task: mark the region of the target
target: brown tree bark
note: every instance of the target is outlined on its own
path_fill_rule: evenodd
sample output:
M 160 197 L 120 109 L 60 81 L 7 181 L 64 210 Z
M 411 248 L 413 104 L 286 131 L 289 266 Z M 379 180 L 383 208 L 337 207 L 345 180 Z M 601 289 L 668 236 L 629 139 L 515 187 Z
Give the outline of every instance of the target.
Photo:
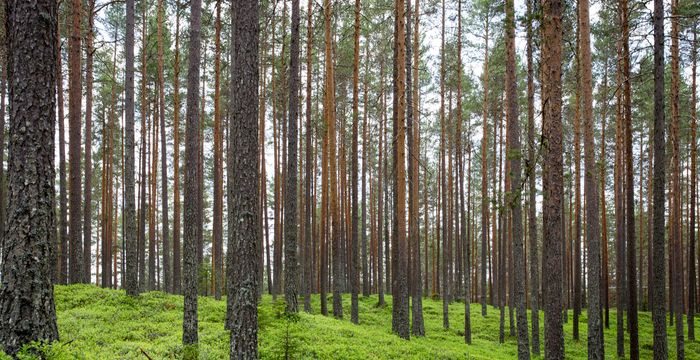
M 164 0 L 159 0 L 158 5 L 158 60 L 159 94 L 160 137 L 162 154 L 161 159 L 161 197 L 162 221 L 161 225 L 162 229 L 162 257 L 163 279 L 163 288 L 166 292 L 170 292 L 172 288 L 171 282 L 170 257 L 169 223 L 168 196 L 168 172 L 165 123 L 165 91 L 164 68 L 163 24 L 166 10 L 165 9 Z
M 543 4 L 541 65 L 542 69 L 543 124 L 544 152 L 543 183 L 544 200 L 543 207 L 543 282 L 547 284 L 543 290 L 545 321 L 545 359 L 560 359 L 564 357 L 564 341 L 562 323 L 562 260 L 561 245 L 563 236 L 562 232 L 563 197 L 562 131 L 561 112 L 561 76 L 562 36 L 563 32 L 562 21 L 562 2 L 558 0 L 545 0 Z
M 88 25 L 86 37 L 85 51 L 86 63 L 86 76 L 85 80 L 86 86 L 85 132 L 84 174 L 85 180 L 84 191 L 83 228 L 83 252 L 85 255 L 83 261 L 83 268 L 86 269 L 84 283 L 90 283 L 91 279 L 91 264 L 92 222 L 92 206 L 91 202 L 92 182 L 92 119 L 93 111 L 92 107 L 93 101 L 93 74 L 94 48 L 94 34 L 95 0 L 89 0 L 87 10 L 88 14 Z
M 22 346 L 33 341 L 49 343 L 59 339 L 53 293 L 52 275 L 55 264 L 54 244 L 55 240 L 55 200 L 54 139 L 55 131 L 57 44 L 53 39 L 57 39 L 57 2 L 52 0 L 31 1 L 12 1 L 6 2 L 7 30 L 9 57 L 10 133 L 8 168 L 9 194 L 7 213 L 7 230 L 3 235 L 5 242 L 2 269 L 3 277 L 0 291 L 0 345 L 7 354 L 15 356 Z M 27 61 L 27 59 L 42 59 L 42 61 Z
M 601 317 L 601 262 L 598 196 L 597 166 L 595 157 L 594 128 L 593 124 L 592 67 L 590 37 L 589 0 L 580 0 L 578 6 L 578 23 L 580 35 L 579 47 L 581 84 L 580 90 L 583 110 L 582 114 L 584 130 L 584 156 L 585 176 L 584 181 L 586 221 L 586 238 L 588 261 L 587 305 L 588 309 L 588 353 L 589 359 L 604 359 L 604 352 L 603 331 Z
M 530 263 L 530 300 L 532 328 L 532 336 L 531 349 L 533 355 L 540 355 L 539 318 L 539 293 L 540 289 L 539 274 L 539 250 L 537 236 L 536 173 L 537 155 L 535 147 L 535 116 L 534 93 L 533 34 L 534 11 L 532 0 L 527 0 L 527 19 L 526 23 L 527 41 L 527 90 L 528 112 L 528 163 L 526 167 L 529 191 L 528 198 L 529 205 L 528 210 L 528 230 L 530 249 L 529 259 Z M 483 179 L 482 194 L 486 192 L 486 185 Z M 482 256 L 485 261 L 485 249 L 482 249 Z M 488 225 L 482 226 L 486 234 Z M 487 241 L 483 241 L 481 245 L 486 247 Z M 485 269 L 482 269 L 482 276 L 485 276 Z M 484 297 L 485 297 L 485 289 L 481 289 Z M 481 306 L 485 309 L 485 299 Z M 487 266 L 483 260 L 482 266 Z
M 361 1 L 355 0 L 354 11 L 354 49 L 353 54 L 352 117 L 353 121 L 352 128 L 351 190 L 351 260 L 349 268 L 349 272 L 351 284 L 351 321 L 356 324 L 359 322 L 358 307 L 358 296 L 360 279 L 359 274 L 358 217 L 358 174 L 359 170 L 358 157 L 359 113 L 359 80 L 360 36 L 360 23 Z
M 82 9 L 82 0 L 71 0 L 71 34 L 69 38 L 69 155 L 69 173 L 70 177 L 69 188 L 69 210 L 70 261 L 69 284 L 85 282 L 84 273 L 91 271 L 83 267 L 83 258 L 91 254 L 83 254 L 81 231 L 81 209 L 82 205 L 81 186 L 81 125 L 82 103 L 81 44 L 82 36 L 81 31 Z
M 258 56 L 260 26 L 258 21 L 259 17 L 259 2 L 255 0 L 246 0 L 235 3 L 234 30 L 234 66 L 231 81 L 238 96 L 233 99 L 232 119 L 237 119 L 236 127 L 230 122 L 229 140 L 230 144 L 229 155 L 238 154 L 240 156 L 230 156 L 234 177 L 228 190 L 228 196 L 234 197 L 234 206 L 229 211 L 229 221 L 237 224 L 234 232 L 229 234 L 229 251 L 233 251 L 234 281 L 228 293 L 235 298 L 233 305 L 233 322 L 231 328 L 230 359 L 257 358 L 257 283 L 258 265 L 260 253 L 257 248 L 259 241 L 257 228 L 258 206 L 259 202 L 257 189 L 259 180 L 259 173 L 257 163 L 259 156 L 257 107 L 258 101 Z
M 695 260 L 696 260 L 696 218 L 697 194 L 697 115 L 695 106 L 691 106 L 690 169 L 690 187 L 689 218 L 688 262 L 688 311 L 687 315 L 688 329 L 688 341 L 695 341 L 694 325 L 694 321 L 697 299 L 696 287 L 697 285 Z M 691 52 L 692 64 L 692 89 L 691 104 L 697 104 L 697 92 L 696 88 L 697 68 L 697 22 L 692 29 L 693 36 Z
M 654 338 L 653 345 L 654 359 L 659 360 L 668 358 L 668 352 L 666 322 L 666 303 L 665 290 L 666 286 L 665 249 L 665 185 L 666 167 L 665 146 L 664 59 L 664 6 L 662 0 L 654 0 L 654 7 L 653 23 L 654 31 L 654 110 L 653 141 L 654 145 L 653 202 L 653 256 L 652 265 L 654 270 L 653 283 L 654 288 L 651 301 L 652 305 L 652 318 L 654 326 Z
M 297 124 L 299 112 L 299 41 L 300 14 L 299 0 L 292 0 L 290 60 L 289 107 L 287 147 L 288 151 L 286 180 L 284 229 L 285 243 L 285 292 L 286 312 L 298 313 L 298 276 L 297 253 L 297 146 Z
M 312 71 L 313 49 L 313 4 L 312 0 L 308 0 L 307 7 L 307 33 L 306 56 L 306 111 L 305 115 L 306 125 L 305 135 L 306 141 L 306 147 L 305 172 L 306 176 L 304 188 L 305 194 L 305 216 L 304 220 L 306 224 L 304 235 L 305 253 L 304 280 L 304 310 L 311 313 L 312 272 L 313 270 L 312 252 L 314 251 L 312 245 L 312 218 L 314 215 L 316 207 L 316 202 L 312 195 L 311 189 L 312 185 L 312 179 L 315 175 L 313 166 L 312 121 L 311 117 L 312 111 L 311 105 L 312 101 Z M 364 218 L 364 202 L 363 200 L 363 220 Z M 363 181 L 364 179 L 364 166 L 363 168 Z M 364 220 L 363 222 L 363 232 L 364 230 Z
M 671 120 L 669 126 L 669 139 L 671 146 L 670 173 L 670 196 L 669 239 L 671 252 L 670 256 L 672 267 L 671 271 L 672 297 L 671 306 L 675 315 L 676 335 L 676 355 L 679 360 L 684 358 L 683 309 L 683 291 L 682 276 L 683 270 L 681 236 L 682 232 L 681 217 L 681 196 L 680 149 L 680 137 L 679 133 L 680 119 L 680 54 L 679 37 L 680 33 L 679 14 L 679 0 L 671 0 L 671 7 L 672 16 L 671 21 L 671 72 L 672 78 L 670 99 L 671 103 Z
M 183 287 L 184 297 L 183 342 L 185 346 L 198 344 L 197 293 L 199 263 L 198 258 L 198 245 L 197 240 L 201 227 L 201 203 L 198 195 L 200 191 L 198 177 L 199 168 L 200 124 L 199 95 L 198 82 L 200 74 L 201 14 L 201 0 L 190 0 L 190 17 L 187 82 L 186 132 L 185 157 L 186 169 L 185 180 L 185 216 L 188 220 L 184 222 L 184 248 Z M 254 273 L 253 269 L 249 270 Z

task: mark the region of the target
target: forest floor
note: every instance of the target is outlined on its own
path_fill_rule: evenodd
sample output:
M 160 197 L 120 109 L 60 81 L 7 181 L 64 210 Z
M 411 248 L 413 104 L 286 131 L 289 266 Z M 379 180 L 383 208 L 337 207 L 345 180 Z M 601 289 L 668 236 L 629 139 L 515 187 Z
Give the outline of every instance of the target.
M 440 300 L 423 299 L 426 337 L 413 337 L 408 342 L 391 333 L 391 306 L 378 307 L 376 294 L 368 298 L 359 297 L 359 326 L 350 322 L 350 295 L 343 296 L 344 320 L 319 315 L 319 296 L 313 296 L 313 314 L 300 313 L 298 317 L 283 316 L 284 305 L 265 294 L 259 308 L 259 352 L 262 359 L 313 359 L 515 359 L 517 355 L 517 342 L 515 336 L 509 336 L 508 314 L 506 310 L 506 343 L 499 345 L 499 310 L 489 306 L 487 317 L 482 317 L 480 304 L 471 304 L 472 345 L 466 346 L 463 339 L 464 317 L 464 303 L 454 302 L 449 308 L 451 329 L 445 331 L 442 326 L 442 304 Z M 124 291 L 103 289 L 90 285 L 56 286 L 55 293 L 60 342 L 44 349 L 49 359 L 182 359 L 184 350 L 181 344 L 183 297 L 156 292 L 147 292 L 136 298 L 127 297 Z M 228 359 L 229 335 L 223 326 L 226 310 L 226 300 L 217 301 L 210 297 L 199 297 L 199 359 Z M 572 312 L 569 310 L 569 319 L 564 328 L 566 357 L 573 359 L 586 359 L 586 313 L 581 316 L 581 341 L 572 340 Z M 641 358 L 648 359 L 652 357 L 652 326 L 650 312 L 639 312 Z M 615 312 L 611 310 L 610 329 L 605 330 L 605 358 L 614 359 L 616 350 Z M 686 342 L 686 359 L 700 359 L 700 342 Z M 669 358 L 675 358 L 675 327 L 669 326 Z M 541 314 L 539 339 L 543 339 L 543 318 Z M 391 304 L 391 297 L 387 295 L 387 302 Z

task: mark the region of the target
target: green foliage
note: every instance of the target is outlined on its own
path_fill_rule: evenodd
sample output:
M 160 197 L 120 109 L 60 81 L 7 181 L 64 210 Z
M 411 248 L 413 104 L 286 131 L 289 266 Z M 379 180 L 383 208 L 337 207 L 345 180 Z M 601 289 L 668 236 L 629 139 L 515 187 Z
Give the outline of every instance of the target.
M 287 314 L 284 302 L 275 302 L 268 296 L 264 296 L 258 308 L 259 322 L 259 351 L 261 359 L 514 359 L 517 355 L 517 341 L 515 337 L 506 337 L 505 344 L 498 344 L 498 310 L 490 307 L 488 315 L 482 319 L 479 304 L 473 304 L 472 315 L 473 344 L 468 346 L 463 343 L 463 329 L 464 303 L 450 304 L 451 330 L 442 329 L 442 301 L 429 299 L 423 301 L 426 332 L 427 336 L 406 341 L 391 333 L 391 297 L 387 296 L 387 307 L 376 307 L 377 296 L 359 298 L 360 324 L 356 326 L 347 320 L 338 320 L 318 314 L 319 300 L 316 295 L 311 303 L 315 313 Z M 60 341 L 51 345 L 31 345 L 20 355 L 19 359 L 145 359 L 144 352 L 154 359 L 219 359 L 228 358 L 229 334 L 224 328 L 226 302 L 204 297 L 199 298 L 199 347 L 186 349 L 181 343 L 183 302 L 182 297 L 158 292 L 145 293 L 136 298 L 129 298 L 122 290 L 107 290 L 88 285 L 57 286 L 55 291 L 60 335 Z M 652 326 L 650 313 L 642 312 L 640 316 L 640 349 L 642 358 L 651 358 Z M 568 359 L 585 359 L 587 354 L 586 340 L 577 342 L 572 340 L 572 320 L 565 324 L 566 351 Z M 605 329 L 605 343 L 608 356 L 615 354 L 615 329 Z M 700 343 L 686 342 L 687 358 L 700 358 Z M 669 327 L 669 358 L 673 358 L 675 336 L 673 327 Z M 586 339 L 586 312 L 581 319 L 581 339 Z M 348 295 L 342 301 L 349 312 L 350 300 Z M 0 352 L 0 360 L 10 359 Z M 615 323 L 614 311 L 611 315 L 611 323 Z

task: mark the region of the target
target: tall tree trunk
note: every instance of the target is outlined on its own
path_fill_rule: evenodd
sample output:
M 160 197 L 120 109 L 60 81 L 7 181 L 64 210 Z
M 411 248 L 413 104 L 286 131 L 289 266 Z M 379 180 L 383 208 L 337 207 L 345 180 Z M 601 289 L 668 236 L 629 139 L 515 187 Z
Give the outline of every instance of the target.
M 386 110 L 386 100 L 384 86 L 384 58 L 380 56 L 380 73 L 379 77 L 380 85 L 379 84 L 380 92 L 379 97 L 381 113 L 379 115 L 379 136 L 377 176 L 377 196 L 378 200 L 377 211 L 377 261 L 378 275 L 377 279 L 378 301 L 378 306 L 385 306 L 383 278 L 384 276 L 382 237 L 384 217 L 385 212 L 383 207 L 384 203 L 383 177 L 384 157 L 383 147 L 385 135 L 385 118 L 384 114 Z
M 81 189 L 81 176 L 80 172 L 81 162 L 81 125 L 82 103 L 81 48 L 81 40 L 82 0 L 71 0 L 71 14 L 72 26 L 69 41 L 69 163 L 70 180 L 69 185 L 69 209 L 70 215 L 69 219 L 70 253 L 70 283 L 79 283 L 84 282 L 84 273 L 90 270 L 83 268 L 83 257 L 91 254 L 83 254 L 81 231 L 81 208 L 82 204 Z
M 164 290 L 169 293 L 172 288 L 171 282 L 170 257 L 169 222 L 168 217 L 168 191 L 167 156 L 165 122 L 165 85 L 163 65 L 164 61 L 163 57 L 164 47 L 162 34 L 165 12 L 164 0 L 159 0 L 158 5 L 158 59 L 159 93 L 160 136 L 162 156 L 161 159 L 161 184 L 162 218 L 162 261 Z
M 606 129 L 608 102 L 608 77 L 609 61 L 606 59 L 604 67 L 604 75 L 602 95 L 603 100 L 601 113 L 602 123 L 601 143 L 600 164 L 601 169 L 600 174 L 600 190 L 601 214 L 602 218 L 601 223 L 602 242 L 601 240 L 602 254 L 602 266 L 601 270 L 602 282 L 602 300 L 604 304 L 605 318 L 605 328 L 609 330 L 609 278 L 608 255 L 608 231 L 607 220 L 606 197 L 607 157 L 606 159 Z
M 530 286 L 531 293 L 530 297 L 532 329 L 532 355 L 540 355 L 539 320 L 539 256 L 537 236 L 536 168 L 537 158 L 535 146 L 535 121 L 534 92 L 533 35 L 533 23 L 535 15 L 533 11 L 533 0 L 527 0 L 527 20 L 526 24 L 527 40 L 527 90 L 528 112 L 528 158 L 529 165 L 526 169 L 528 178 L 528 185 L 529 189 L 528 226 L 530 249 L 529 259 L 530 263 Z M 485 267 L 485 249 L 482 249 L 482 266 Z M 483 179 L 482 193 L 486 193 L 486 185 Z M 483 240 L 482 246 L 486 246 L 487 241 Z M 485 277 L 485 269 L 482 269 L 482 276 Z M 485 287 L 482 291 L 482 296 L 485 296 Z M 487 229 L 489 225 L 485 225 L 482 229 Z M 486 235 L 484 233 L 481 238 L 485 239 Z M 482 306 L 485 310 L 485 300 Z
M 629 41 L 629 11 L 627 7 L 627 0 L 621 0 L 622 27 L 623 69 L 623 79 L 624 83 L 623 90 L 624 103 L 625 149 L 625 202 L 626 230 L 627 244 L 626 249 L 627 259 L 628 301 L 627 305 L 630 337 L 630 359 L 639 359 L 639 345 L 637 303 L 637 285 L 636 275 L 637 271 L 635 223 L 634 214 L 634 171 L 632 163 L 632 125 L 630 64 Z
M 135 296 L 139 294 L 138 279 L 138 251 L 136 239 L 135 194 L 134 168 L 135 168 L 134 147 L 134 34 L 135 30 L 134 15 L 134 0 L 126 0 L 126 29 L 125 50 L 126 54 L 125 99 L 125 141 L 124 172 L 125 200 L 123 218 L 126 249 L 126 273 L 124 287 L 128 295 Z
M 173 96 L 173 192 L 174 199 L 173 220 L 173 266 L 172 287 L 171 292 L 177 294 L 181 294 L 181 247 L 180 243 L 181 233 L 180 210 L 181 208 L 180 185 L 180 95 L 179 91 L 180 69 L 180 54 L 179 50 L 180 26 L 180 3 L 176 0 L 176 19 L 175 42 L 174 67 L 173 83 L 174 87 Z
M 305 171 L 306 175 L 305 184 L 305 220 L 306 224 L 304 236 L 305 251 L 304 282 L 304 310 L 311 313 L 312 271 L 312 258 L 311 254 L 313 251 L 311 244 L 312 240 L 312 218 L 315 212 L 316 206 L 315 198 L 311 197 L 312 178 L 315 174 L 312 162 L 313 155 L 312 138 L 312 121 L 311 116 L 312 110 L 311 106 L 312 100 L 312 71 L 313 49 L 313 4 L 312 0 L 308 0 L 307 9 L 307 29 L 306 64 L 306 129 L 305 137 L 306 139 L 306 154 Z M 364 215 L 364 201 L 363 203 L 363 217 Z
M 601 296 L 600 292 L 601 268 L 600 234 L 599 219 L 597 168 L 595 156 L 595 149 L 593 127 L 593 113 L 592 80 L 590 40 L 589 0 L 580 0 L 578 6 L 579 30 L 580 34 L 579 49 L 581 84 L 580 92 L 582 96 L 584 135 L 584 156 L 585 176 L 584 181 L 586 220 L 586 238 L 588 261 L 588 285 L 587 290 L 588 324 L 588 355 L 590 359 L 604 359 L 603 329 L 601 319 Z
M 420 222 L 419 209 L 419 179 L 418 158 L 420 157 L 419 142 L 419 80 L 418 76 L 419 56 L 419 27 L 420 21 L 419 0 L 415 0 L 415 8 L 413 13 L 410 11 L 410 0 L 405 3 L 407 7 L 406 40 L 406 78 L 407 100 L 407 117 L 408 159 L 408 182 L 410 198 L 409 203 L 409 242 L 411 251 L 409 265 L 411 276 L 409 280 L 412 299 L 412 334 L 418 336 L 425 336 L 422 305 L 422 290 L 420 252 L 420 231 L 419 226 Z M 411 16 L 415 23 L 415 30 L 411 32 Z
M 288 150 L 285 198 L 284 234 L 285 238 L 285 290 L 286 312 L 298 313 L 298 300 L 297 296 L 298 288 L 297 243 L 297 134 L 297 124 L 299 112 L 299 35 L 300 19 L 299 0 L 292 0 L 292 7 L 290 57 L 289 107 L 288 128 Z
M 517 309 L 518 359 L 530 359 L 525 283 L 527 271 L 525 261 L 525 252 L 523 239 L 521 197 L 521 163 L 522 151 L 521 147 L 517 87 L 515 48 L 515 14 L 513 0 L 507 0 L 505 25 L 506 35 L 506 65 L 505 82 L 507 97 L 507 122 L 508 154 L 510 173 L 510 186 L 506 200 L 511 214 L 512 228 L 512 262 L 510 267 L 512 286 L 511 294 L 515 294 L 510 304 L 514 304 Z
M 0 345 L 7 354 L 15 356 L 23 345 L 35 341 L 50 343 L 59 339 L 54 301 L 52 276 L 55 264 L 55 196 L 54 139 L 55 131 L 57 44 L 57 2 L 52 0 L 30 2 L 13 0 L 6 3 L 7 34 L 10 106 L 8 181 L 7 231 L 3 235 L 5 243 L 2 268 L 3 277 L 0 294 Z M 27 59 L 42 59 L 42 61 L 27 61 Z
M 682 275 L 683 271 L 681 237 L 682 230 L 681 219 L 681 211 L 680 154 L 680 137 L 679 133 L 680 113 L 680 76 L 679 21 L 679 0 L 671 0 L 671 7 L 672 16 L 671 21 L 671 69 L 672 79 L 670 100 L 671 104 L 671 119 L 669 127 L 669 139 L 671 144 L 670 183 L 670 208 L 669 240 L 672 251 L 671 256 L 673 267 L 671 271 L 672 295 L 672 307 L 676 322 L 676 355 L 679 360 L 684 358 L 683 309 L 683 292 Z
M 558 0 L 544 0 L 543 5 L 541 66 L 543 67 L 542 91 L 543 105 L 543 138 L 547 140 L 544 146 L 543 188 L 544 195 L 543 212 L 543 267 L 544 283 L 548 284 L 543 290 L 545 321 L 545 359 L 560 359 L 564 357 L 564 342 L 562 323 L 562 260 L 561 245 L 563 236 L 562 231 L 563 197 L 562 123 L 561 118 L 561 76 L 562 36 L 563 32 L 562 21 L 562 2 Z
M 221 53 L 221 1 L 218 0 L 216 4 L 215 37 L 215 55 L 214 64 L 215 72 L 214 119 L 214 176 L 213 221 L 212 227 L 213 233 L 212 256 L 212 270 L 213 292 L 216 299 L 220 299 L 222 290 L 223 278 L 223 224 L 222 220 L 223 202 L 223 137 L 220 98 L 220 79 L 221 75 L 220 71 Z
M 441 46 L 440 91 L 440 126 L 441 130 L 440 143 L 440 167 L 442 174 L 440 184 L 441 191 L 442 215 L 442 240 L 443 250 L 441 255 L 438 250 L 437 256 L 443 258 L 441 272 L 442 276 L 441 293 L 442 297 L 443 325 L 443 329 L 449 329 L 449 298 L 448 263 L 445 256 L 447 249 L 446 211 L 447 207 L 446 204 L 445 157 L 446 136 L 445 129 L 445 52 L 445 0 L 442 0 L 442 21 Z
M 61 22 L 57 21 L 56 69 L 57 85 L 57 115 L 58 129 L 59 163 L 59 210 L 60 214 L 58 230 L 59 241 L 58 272 L 57 280 L 61 284 L 67 284 L 69 279 L 69 273 L 68 269 L 69 255 L 67 200 L 67 191 L 65 143 L 65 126 L 64 101 L 62 59 Z M 7 72 L 9 73 L 9 60 L 8 58 Z
M 573 176 L 574 190 L 573 188 L 574 202 L 574 236 L 572 240 L 574 249 L 573 254 L 573 281 L 571 285 L 573 286 L 573 340 L 579 341 L 579 319 L 581 311 L 581 304 L 582 300 L 581 291 L 581 224 L 581 151 L 580 147 L 581 141 L 581 71 L 580 24 L 580 13 L 577 12 L 576 42 L 575 63 L 576 87 L 574 99 L 575 104 L 574 125 L 573 163 L 574 171 Z M 577 6 L 581 7 L 580 0 Z
M 665 292 L 666 282 L 665 253 L 665 178 L 666 174 L 665 167 L 665 146 L 664 59 L 664 9 L 663 0 L 654 0 L 654 13 L 653 17 L 654 33 L 654 110 L 653 141 L 654 145 L 653 204 L 653 256 L 652 265 L 654 270 L 653 283 L 654 289 L 652 295 L 652 318 L 654 326 L 654 338 L 653 345 L 654 359 L 659 360 L 668 358 L 668 352 L 666 322 L 666 297 Z
M 86 61 L 86 98 L 85 121 L 85 136 L 84 171 L 85 173 L 83 223 L 83 252 L 85 255 L 83 261 L 83 268 L 87 269 L 83 283 L 90 283 L 91 279 L 91 258 L 90 260 L 92 236 L 92 206 L 91 202 L 92 182 L 92 125 L 93 83 L 94 36 L 94 15 L 95 0 L 88 0 L 88 27 L 86 37 L 86 47 L 85 51 Z
M 354 43 L 353 66 L 353 82 L 352 117 L 353 119 L 352 130 L 351 191 L 351 254 L 352 260 L 349 267 L 350 271 L 351 289 L 351 321 L 356 324 L 359 322 L 358 310 L 359 274 L 358 217 L 358 174 L 359 170 L 358 157 L 359 108 L 359 74 L 360 30 L 360 22 L 361 0 L 355 0 L 354 13 Z
M 463 185 L 464 175 L 461 138 L 462 138 L 462 58 L 461 54 L 462 50 L 462 1 L 458 0 L 457 23 L 457 106 L 456 113 L 457 119 L 455 133 L 455 154 L 457 165 L 457 184 L 456 189 L 458 193 L 455 198 L 457 203 L 456 207 L 459 215 L 457 219 L 462 228 L 458 227 L 459 237 L 457 243 L 466 248 L 466 215 L 464 207 L 464 196 Z M 463 277 L 466 281 L 464 299 L 465 305 L 464 328 L 464 339 L 467 344 L 471 343 L 470 293 L 470 279 L 468 274 L 469 266 L 465 265 L 463 268 L 467 276 L 457 278 L 457 285 L 461 284 Z M 458 251 L 457 256 L 458 270 L 461 270 L 460 261 L 462 253 L 464 256 L 464 260 L 468 261 L 469 256 L 468 252 Z M 462 292 L 458 291 L 458 295 Z
M 185 186 L 185 216 L 188 220 L 184 222 L 184 278 L 183 286 L 184 298 L 183 341 L 184 346 L 198 344 L 197 294 L 199 262 L 197 254 L 198 250 L 197 238 L 201 228 L 201 203 L 198 196 L 200 191 L 198 177 L 199 161 L 200 127 L 199 94 L 198 82 L 200 75 L 201 9 L 201 0 L 191 0 L 189 38 L 187 87 L 186 140 L 185 158 L 186 163 Z
M 367 187 L 366 178 L 367 168 L 371 166 L 369 156 L 368 121 L 369 106 L 368 105 L 368 96 L 369 60 L 369 45 L 365 45 L 365 71 L 364 78 L 363 99 L 364 105 L 362 131 L 362 156 L 361 201 L 362 205 L 361 224 L 360 223 L 362 242 L 362 272 L 363 276 L 362 283 L 362 287 L 363 297 L 369 297 L 371 289 L 371 261 L 368 257 L 367 248 L 367 203 L 366 199 L 367 193 Z M 370 204 L 372 203 L 370 194 Z M 370 254 L 372 248 L 370 244 Z M 370 189 L 371 187 L 371 178 L 370 180 Z
M 486 293 L 488 285 L 487 280 L 487 251 L 489 244 L 489 210 L 487 157 L 488 149 L 488 118 L 489 72 L 489 14 L 487 11 L 485 22 L 485 27 L 484 36 L 485 40 L 484 59 L 484 69 L 482 73 L 483 90 L 482 113 L 482 123 L 483 125 L 481 145 L 481 244 L 481 314 L 484 318 L 487 314 Z
M 697 197 L 697 121 L 696 106 L 691 106 L 690 168 L 690 209 L 688 263 L 688 312 L 687 316 L 688 326 L 688 341 L 695 341 L 694 326 L 694 318 L 696 307 L 697 297 L 696 288 L 697 284 L 695 259 L 696 261 L 696 219 Z M 691 104 L 697 104 L 696 90 L 697 54 L 697 22 L 693 28 L 693 38 L 691 51 L 692 63 L 692 91 Z
M 394 156 L 393 163 L 394 185 L 394 207 L 392 249 L 392 293 L 393 297 L 392 314 L 392 329 L 402 338 L 406 339 L 410 337 L 409 330 L 409 306 L 407 272 L 406 235 L 406 193 L 405 189 L 406 185 L 405 155 L 406 135 L 405 127 L 406 123 L 406 85 L 405 76 L 406 72 L 405 13 L 405 5 L 404 0 L 396 0 L 394 14 L 395 18 L 394 43 L 394 72 L 393 123 L 394 145 L 393 150 Z
M 258 71 L 259 25 L 259 4 L 257 0 L 247 0 L 235 3 L 234 56 L 234 66 L 231 80 L 238 96 L 232 100 L 232 119 L 236 119 L 236 126 L 230 125 L 229 139 L 230 143 L 229 155 L 240 154 L 239 156 L 231 156 L 233 169 L 228 175 L 235 174 L 228 191 L 228 196 L 235 198 L 233 209 L 229 209 L 229 222 L 236 222 L 235 231 L 229 234 L 229 251 L 233 251 L 234 281 L 228 293 L 235 298 L 233 304 L 233 322 L 231 328 L 230 359 L 249 358 L 257 358 L 257 292 L 259 252 L 257 248 L 259 242 L 257 238 L 258 196 L 257 188 L 259 180 L 257 165 L 259 155 L 257 107 L 259 75 Z

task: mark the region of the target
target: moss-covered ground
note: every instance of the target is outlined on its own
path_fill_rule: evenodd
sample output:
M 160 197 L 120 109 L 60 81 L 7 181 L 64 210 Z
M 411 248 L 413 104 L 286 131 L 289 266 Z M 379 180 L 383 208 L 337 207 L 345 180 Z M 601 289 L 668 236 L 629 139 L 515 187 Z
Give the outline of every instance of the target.
M 499 311 L 489 306 L 486 318 L 481 316 L 479 304 L 471 305 L 473 344 L 466 346 L 463 339 L 464 317 L 464 303 L 456 302 L 450 305 L 450 330 L 444 330 L 442 324 L 442 302 L 430 299 L 423 299 L 426 336 L 403 340 L 391 333 L 391 306 L 377 307 L 377 296 L 359 299 L 360 325 L 349 322 L 350 296 L 343 297 L 345 319 L 339 320 L 319 314 L 319 296 L 312 297 L 313 314 L 300 313 L 298 317 L 283 316 L 284 305 L 265 295 L 259 307 L 259 356 L 264 359 L 335 359 L 515 359 L 517 354 L 516 338 L 508 335 L 508 316 L 506 312 L 506 342 L 499 345 Z M 183 300 L 181 296 L 169 295 L 159 292 L 145 293 L 136 298 L 127 297 L 122 290 L 108 290 L 89 285 L 56 286 L 55 292 L 60 341 L 43 349 L 48 359 L 182 359 L 186 350 L 181 346 Z M 225 300 L 218 301 L 208 297 L 200 297 L 199 302 L 199 359 L 228 359 L 229 335 L 223 325 L 226 309 Z M 571 315 L 569 311 L 570 319 L 564 327 L 566 358 L 586 359 L 586 312 L 581 317 L 581 341 L 573 341 Z M 641 359 L 652 358 L 652 326 L 650 313 L 640 312 L 640 343 Z M 616 358 L 615 312 L 611 311 L 611 328 L 605 330 L 606 359 Z M 700 359 L 700 343 L 686 341 L 686 359 Z M 675 358 L 675 338 L 674 327 L 668 327 L 670 358 Z M 391 297 L 387 295 L 387 302 L 391 304 Z

